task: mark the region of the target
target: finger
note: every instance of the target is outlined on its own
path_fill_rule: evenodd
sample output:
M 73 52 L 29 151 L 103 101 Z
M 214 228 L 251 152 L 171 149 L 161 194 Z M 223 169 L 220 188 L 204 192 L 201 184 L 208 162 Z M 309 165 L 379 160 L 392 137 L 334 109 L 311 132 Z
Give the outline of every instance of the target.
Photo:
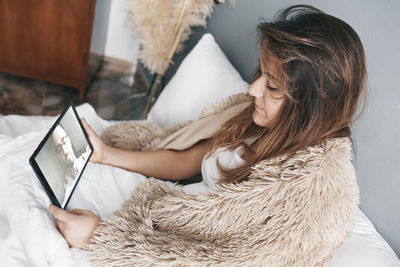
M 63 221 L 56 219 L 56 221 L 57 227 L 59 231 L 64 238 L 67 242 L 70 248 L 71 247 L 72 247 L 68 240 L 67 236 L 66 238 L 66 232 L 65 234 L 66 228 L 66 223 L 63 222 Z
M 56 219 L 56 224 L 61 234 L 64 235 L 65 228 L 66 224 L 62 221 L 58 219 Z
M 88 134 L 88 135 L 97 136 L 97 135 L 91 127 L 86 121 L 85 118 L 81 118 L 81 121 L 85 129 Z
M 88 133 L 91 132 L 92 129 L 91 128 L 86 121 L 85 118 L 81 118 L 81 122 L 83 126 Z
M 51 204 L 48 209 L 51 214 L 59 220 L 65 222 L 69 220 L 73 214 L 70 214 L 66 211 L 62 209 L 55 206 L 56 205 Z
M 87 214 L 87 213 L 91 211 L 80 209 L 76 209 L 68 211 L 72 214 L 79 215 Z

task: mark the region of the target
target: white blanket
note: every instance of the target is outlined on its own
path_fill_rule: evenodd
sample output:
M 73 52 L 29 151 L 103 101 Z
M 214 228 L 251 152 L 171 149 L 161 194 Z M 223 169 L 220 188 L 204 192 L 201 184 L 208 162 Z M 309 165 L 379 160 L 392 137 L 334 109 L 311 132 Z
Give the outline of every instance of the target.
M 55 121 L 54 117 L 4 116 L 0 118 L 0 238 L 0 256 L 3 266 L 83 266 L 89 265 L 79 250 L 69 248 L 66 242 L 56 229 L 54 219 L 47 211 L 50 201 L 37 178 L 28 163 L 29 157 Z M 100 164 L 88 163 L 74 194 L 71 199 L 68 209 L 78 208 L 89 209 L 103 217 L 109 216 L 112 212 L 120 207 L 122 202 L 129 197 L 132 189 L 147 178 L 139 174 Z M 86 104 L 78 107 L 78 113 L 87 119 L 97 132 L 100 133 L 111 124 L 98 117 L 90 105 Z
M 54 218 L 47 211 L 50 201 L 27 161 L 34 150 L 56 119 L 55 117 L 21 116 L 0 116 L 0 258 L 3 266 L 89 266 L 83 252 L 77 249 L 70 249 L 66 242 L 56 229 Z M 86 168 L 68 206 L 68 209 L 78 208 L 91 210 L 102 217 L 109 217 L 114 210 L 119 209 L 123 201 L 129 198 L 132 189 L 147 178 L 139 174 L 104 165 L 89 163 Z M 327 266 L 400 266 L 399 261 L 390 247 L 376 231 L 373 225 L 363 213 L 359 210 L 356 223 L 344 245 L 336 251 L 334 258 Z M 79 114 L 86 119 L 99 135 L 112 123 L 101 119 L 90 105 L 84 104 L 77 108 Z M 186 189 L 195 190 L 196 185 L 192 185 Z

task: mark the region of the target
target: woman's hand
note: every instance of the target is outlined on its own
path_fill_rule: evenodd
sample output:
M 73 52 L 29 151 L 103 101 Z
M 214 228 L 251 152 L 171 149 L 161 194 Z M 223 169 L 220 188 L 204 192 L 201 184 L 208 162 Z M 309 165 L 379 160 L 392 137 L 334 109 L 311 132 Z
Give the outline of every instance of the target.
M 76 209 L 70 211 L 66 211 L 50 204 L 49 211 L 56 219 L 56 223 L 60 232 L 66 240 L 70 247 L 83 248 L 88 244 L 93 234 L 93 232 L 97 227 L 101 218 L 95 215 L 92 211 Z
M 92 156 L 90 157 L 90 161 L 97 163 L 105 163 L 105 155 L 109 149 L 110 148 L 106 145 L 105 145 L 101 138 L 99 137 L 89 125 L 83 117 L 81 120 L 82 124 L 85 129 L 94 150 Z

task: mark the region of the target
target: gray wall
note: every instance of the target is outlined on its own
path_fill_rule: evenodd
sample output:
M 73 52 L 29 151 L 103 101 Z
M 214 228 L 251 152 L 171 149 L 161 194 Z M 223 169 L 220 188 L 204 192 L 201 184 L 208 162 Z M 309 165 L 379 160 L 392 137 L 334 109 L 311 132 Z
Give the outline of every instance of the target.
M 364 212 L 373 222 L 380 233 L 400 256 L 400 90 L 399 86 L 400 72 L 400 1 L 394 0 L 348 0 L 322 1 L 260 0 L 236 0 L 235 8 L 225 5 L 219 5 L 208 23 L 208 31 L 214 34 L 217 41 L 230 60 L 242 75 L 245 80 L 249 81 L 251 71 L 256 65 L 258 58 L 255 27 L 261 17 L 268 19 L 272 18 L 276 11 L 293 4 L 310 4 L 349 23 L 358 33 L 364 45 L 367 60 L 368 76 L 368 106 L 363 116 L 354 126 L 354 133 L 356 144 L 355 163 L 361 195 L 361 208 Z

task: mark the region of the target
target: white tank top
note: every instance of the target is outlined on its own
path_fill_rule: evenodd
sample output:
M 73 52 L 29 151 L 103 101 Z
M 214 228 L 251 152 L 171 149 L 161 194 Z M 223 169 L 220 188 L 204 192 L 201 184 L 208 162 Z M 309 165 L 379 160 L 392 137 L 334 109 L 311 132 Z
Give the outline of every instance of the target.
M 216 183 L 220 177 L 219 170 L 216 163 L 218 158 L 220 163 L 224 167 L 229 168 L 233 168 L 239 166 L 245 162 L 241 157 L 243 148 L 242 146 L 234 150 L 229 150 L 225 148 L 221 148 L 216 150 L 209 158 L 207 153 L 202 160 L 201 171 L 203 180 L 199 183 L 185 185 L 181 187 L 186 193 L 192 194 L 205 193 L 216 190 Z
M 203 180 L 199 183 L 185 185 L 181 188 L 187 193 L 194 194 L 201 193 L 205 193 L 216 190 L 216 183 L 220 177 L 220 173 L 216 163 L 218 158 L 221 165 L 226 168 L 234 168 L 240 166 L 246 162 L 240 157 L 243 153 L 243 145 L 233 150 L 229 150 L 226 148 L 220 148 L 215 151 L 209 158 L 208 153 L 203 157 L 201 168 L 201 172 Z M 249 139 L 246 143 L 249 145 L 254 142 L 258 138 L 254 137 Z
M 217 164 L 217 158 L 222 166 L 226 168 L 234 168 L 239 166 L 245 163 L 241 156 L 243 152 L 243 147 L 241 146 L 232 151 L 226 148 L 222 148 L 218 149 L 208 158 L 208 153 L 203 159 L 201 169 L 203 180 L 202 182 L 206 185 L 213 191 L 216 187 L 216 183 L 220 177 L 220 173 Z

